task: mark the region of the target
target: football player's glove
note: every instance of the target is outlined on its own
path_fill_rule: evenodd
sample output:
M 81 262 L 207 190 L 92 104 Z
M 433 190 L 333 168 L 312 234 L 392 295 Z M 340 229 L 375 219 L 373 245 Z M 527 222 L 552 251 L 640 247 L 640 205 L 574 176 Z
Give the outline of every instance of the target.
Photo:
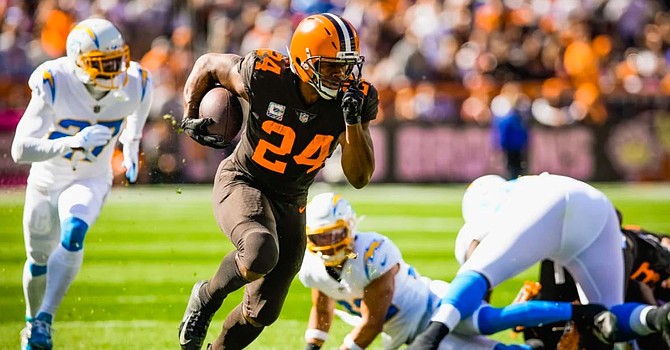
M 104 125 L 96 124 L 85 128 L 70 138 L 69 146 L 73 149 L 88 151 L 96 147 L 106 145 L 112 136 L 112 130 Z
M 435 321 L 431 321 L 425 330 L 416 337 L 412 342 L 406 349 L 409 350 L 436 350 L 438 347 L 442 339 L 448 335 L 449 331 L 447 326 L 439 322 Z
M 617 333 L 617 317 L 604 306 L 597 304 L 589 304 L 587 305 L 573 305 L 573 314 L 572 319 L 576 328 L 580 336 L 580 342 L 581 346 L 590 349 L 609 349 L 614 344 Z
M 361 116 L 364 98 L 363 92 L 355 85 L 351 85 L 343 94 L 341 107 L 342 107 L 344 117 L 346 124 L 351 125 L 357 124 L 361 122 Z
M 200 144 L 206 146 L 218 149 L 222 149 L 229 145 L 225 140 L 223 136 L 211 134 L 207 131 L 207 127 L 215 122 L 210 118 L 184 118 L 181 123 L 181 127 L 187 135 Z
M 123 145 L 123 160 L 122 165 L 126 170 L 125 176 L 130 183 L 135 183 L 138 177 L 139 159 L 139 151 L 140 141 L 135 139 L 129 140 L 121 141 Z

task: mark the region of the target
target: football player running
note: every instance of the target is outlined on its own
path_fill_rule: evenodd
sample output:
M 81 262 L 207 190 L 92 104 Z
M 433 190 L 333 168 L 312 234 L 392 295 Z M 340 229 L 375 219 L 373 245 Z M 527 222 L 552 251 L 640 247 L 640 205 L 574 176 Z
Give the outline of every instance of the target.
M 383 349 L 396 349 L 409 342 L 427 326 L 443 295 L 449 288 L 449 283 L 420 276 L 416 270 L 404 261 L 398 248 L 390 239 L 376 232 L 361 232 L 356 229 L 357 219 L 356 214 L 349 202 L 339 195 L 332 193 L 323 193 L 314 197 L 307 206 L 307 250 L 298 276 L 304 286 L 312 288 L 312 306 L 305 338 L 307 350 L 319 350 L 327 339 L 334 313 L 338 314 L 355 328 L 344 338 L 340 350 L 357 350 L 367 348 L 381 332 Z M 532 349 L 527 345 L 505 345 L 483 336 L 520 325 L 528 326 L 569 319 L 584 322 L 605 310 L 601 305 L 574 305 L 563 303 L 531 301 L 498 308 L 482 303 L 471 317 L 462 321 L 456 329 L 454 336 L 444 338 L 438 346 L 443 350 L 475 350 Z M 335 304 L 347 311 L 335 310 Z
M 111 162 L 117 137 L 123 145 L 123 163 L 129 183 L 137 180 L 139 143 L 152 99 L 152 88 L 149 73 L 130 60 L 129 49 L 117 28 L 105 19 L 91 18 L 78 23 L 67 36 L 67 56 L 43 63 L 32 74 L 29 80 L 32 97 L 17 127 L 11 150 L 13 159 L 20 163 L 32 163 L 27 183 L 23 222 L 23 227 L 27 258 L 23 274 L 23 286 L 26 303 L 26 328 L 21 332 L 22 348 L 47 350 L 52 348 L 51 325 L 59 305 L 82 265 L 84 237 L 95 222 L 111 188 L 113 176 Z
M 218 269 L 208 281 L 197 282 L 194 286 L 179 331 L 179 341 L 183 350 L 200 349 L 204 341 L 211 319 L 229 293 L 245 286 L 244 299 L 227 317 L 219 335 L 211 346 L 215 350 L 244 348 L 256 339 L 263 329 L 277 320 L 292 280 L 300 268 L 306 244 L 305 229 L 305 208 L 308 190 L 316 175 L 338 144 L 342 147 L 341 165 L 348 181 L 356 188 L 363 188 L 370 180 L 374 167 L 373 147 L 368 126 L 369 122 L 376 117 L 378 106 L 377 90 L 370 84 L 359 79 L 364 59 L 360 54 L 359 37 L 354 27 L 346 20 L 336 15 L 324 13 L 307 17 L 298 24 L 290 43 L 288 57 L 272 50 L 255 50 L 242 57 L 232 54 L 206 54 L 198 58 L 184 88 L 185 114 L 181 124 L 185 132 L 198 143 L 215 148 L 226 147 L 226 141 L 221 136 L 208 134 L 206 127 L 213 121 L 198 118 L 198 108 L 203 96 L 209 89 L 220 85 L 246 100 L 250 106 L 245 129 L 237 146 L 230 157 L 221 162 L 214 180 L 212 201 L 216 219 L 220 228 L 236 248 L 224 257 Z
M 602 192 L 583 182 L 568 177 L 544 173 L 536 176 L 525 176 L 508 182 L 496 175 L 486 175 L 475 180 L 463 195 L 462 208 L 465 223 L 459 232 L 456 242 L 456 257 L 462 265 L 428 326 L 407 348 L 413 350 L 436 349 L 443 338 L 450 334 L 461 319 L 468 317 L 476 310 L 487 291 L 544 259 L 550 259 L 564 267 L 574 277 L 582 304 L 597 303 L 608 307 L 616 316 L 615 321 L 605 323 L 603 318 L 595 318 L 595 329 L 604 343 L 634 338 L 639 335 L 670 328 L 669 309 L 635 303 L 624 303 L 624 267 L 622 250 L 622 236 L 614 206 Z

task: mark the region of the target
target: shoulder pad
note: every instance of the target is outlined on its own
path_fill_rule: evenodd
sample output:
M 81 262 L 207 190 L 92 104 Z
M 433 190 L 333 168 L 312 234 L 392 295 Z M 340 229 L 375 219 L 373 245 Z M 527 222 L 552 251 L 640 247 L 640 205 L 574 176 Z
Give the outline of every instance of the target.
M 31 75 L 28 82 L 29 86 L 33 92 L 42 98 L 46 103 L 53 105 L 56 97 L 56 82 L 59 75 L 57 67 L 49 61 L 42 64 L 35 69 Z
M 128 73 L 132 76 L 135 76 L 139 83 L 139 87 L 141 94 L 140 101 L 143 101 L 147 91 L 148 86 L 152 83 L 151 79 L 151 75 L 149 71 L 143 68 L 139 63 L 132 61 L 128 69 Z
M 358 234 L 367 238 L 360 242 L 363 243 L 361 254 L 358 258 L 362 259 L 366 276 L 370 280 L 374 280 L 389 270 L 396 264 L 402 262 L 402 256 L 398 248 L 391 240 L 384 236 L 374 232 Z

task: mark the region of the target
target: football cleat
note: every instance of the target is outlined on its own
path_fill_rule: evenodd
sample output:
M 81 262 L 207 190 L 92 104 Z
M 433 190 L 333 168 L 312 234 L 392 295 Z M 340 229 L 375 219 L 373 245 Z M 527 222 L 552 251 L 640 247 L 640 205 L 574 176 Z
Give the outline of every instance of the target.
M 28 350 L 51 350 L 53 346 L 51 334 L 51 329 L 52 317 L 49 313 L 40 312 L 30 323 L 30 325 L 27 330 L 27 343 L 25 349 Z
M 206 337 L 208 328 L 215 312 L 210 312 L 205 310 L 199 296 L 199 290 L 208 281 L 198 281 L 193 287 L 189 301 L 183 318 L 179 328 L 179 342 L 182 350 L 200 350 Z
M 26 325 L 21 331 L 20 334 L 20 338 L 21 350 L 25 350 L 27 349 L 28 341 L 30 334 L 31 325 L 30 322 L 32 321 L 32 317 L 30 320 L 27 320 Z
M 670 303 L 666 303 L 658 307 L 659 312 L 658 315 L 659 320 L 657 321 L 660 331 L 664 333 L 664 337 L 670 334 Z

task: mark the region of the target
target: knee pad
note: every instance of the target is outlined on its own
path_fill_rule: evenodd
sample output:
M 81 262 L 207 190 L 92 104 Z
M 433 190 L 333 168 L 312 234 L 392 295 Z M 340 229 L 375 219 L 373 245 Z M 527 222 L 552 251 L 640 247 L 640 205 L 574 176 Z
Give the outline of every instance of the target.
M 34 277 L 45 275 L 47 271 L 47 266 L 45 265 L 37 265 L 34 263 L 29 263 L 29 268 L 30 274 Z
M 255 317 L 250 316 L 246 310 L 244 307 L 242 313 L 245 320 L 252 326 L 257 328 L 269 326 L 277 320 L 279 316 L 279 314 L 273 317 L 262 317 L 259 315 Z
M 268 273 L 274 268 L 278 261 L 279 257 L 279 252 L 277 243 L 274 237 L 269 232 L 254 232 L 248 234 L 244 242 L 244 245 L 238 254 L 238 266 L 244 278 L 250 281 L 257 279 Z M 259 276 L 254 279 L 254 275 Z
M 74 252 L 78 251 L 83 249 L 83 244 L 86 233 L 88 229 L 88 224 L 82 220 L 74 217 L 69 218 L 64 220 L 61 227 L 61 243 L 64 248 L 69 251 Z

